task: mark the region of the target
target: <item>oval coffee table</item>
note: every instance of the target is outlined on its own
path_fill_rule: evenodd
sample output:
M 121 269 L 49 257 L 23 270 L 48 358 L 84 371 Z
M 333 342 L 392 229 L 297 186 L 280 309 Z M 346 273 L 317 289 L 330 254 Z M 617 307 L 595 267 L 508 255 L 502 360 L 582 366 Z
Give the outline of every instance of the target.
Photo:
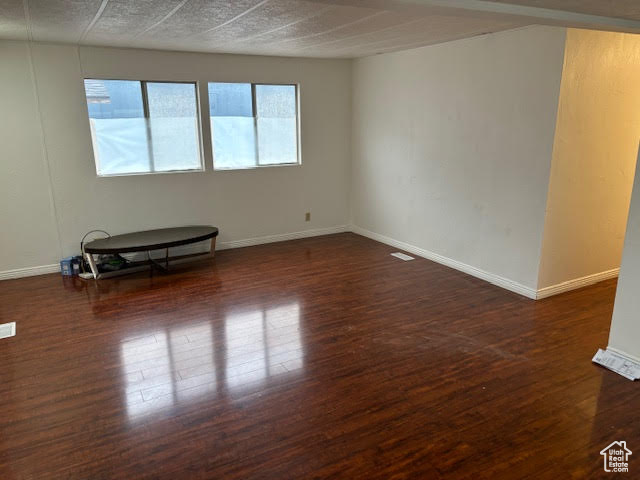
M 83 252 L 90 266 L 94 278 L 97 279 L 118 274 L 132 273 L 148 267 L 168 271 L 169 260 L 177 260 L 192 257 L 213 256 L 215 252 L 215 246 L 218 229 L 212 226 L 186 226 L 179 227 L 150 230 L 118 235 L 94 240 L 84 245 Z M 93 257 L 94 254 L 117 254 L 135 252 L 147 252 L 147 261 L 133 262 L 135 266 L 111 272 L 100 273 Z M 201 242 L 211 238 L 211 249 L 209 253 L 198 253 L 173 257 L 169 257 L 169 248 Z M 162 250 L 166 251 L 164 265 L 151 258 L 150 254 L 152 250 Z

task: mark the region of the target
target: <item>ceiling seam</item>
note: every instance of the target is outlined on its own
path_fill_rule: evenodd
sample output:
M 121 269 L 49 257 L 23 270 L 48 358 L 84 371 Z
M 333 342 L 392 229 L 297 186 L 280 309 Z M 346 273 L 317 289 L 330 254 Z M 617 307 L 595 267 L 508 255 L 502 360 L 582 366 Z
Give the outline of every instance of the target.
M 273 44 L 285 43 L 299 40 L 309 38 L 311 38 L 334 32 L 342 29 L 365 21 L 371 18 L 384 14 L 389 13 L 385 11 L 379 11 L 372 14 L 367 15 L 359 19 L 339 26 L 334 28 L 313 34 L 301 36 L 293 38 L 277 41 Z
M 107 5 L 109 0 L 102 0 L 101 4 L 99 8 L 91 22 L 89 23 L 80 36 L 77 43 L 81 43 L 92 28 L 93 28 L 98 21 L 102 15 Z
M 155 28 L 167 20 L 172 16 L 186 4 L 189 0 L 183 0 L 164 17 L 160 20 L 137 34 L 133 35 L 133 38 L 135 38 L 143 35 Z
M 338 43 L 343 41 L 368 35 L 376 34 L 399 28 L 405 27 L 412 24 L 422 22 L 426 20 L 423 18 L 419 18 L 410 21 L 401 23 L 376 30 L 368 32 L 356 34 L 338 39 L 330 40 L 299 48 L 301 50 L 312 48 L 322 45 L 333 43 Z
M 468 32 L 443 40 L 432 41 L 426 40 L 427 43 L 420 41 L 399 44 L 387 46 L 381 45 L 374 54 L 388 53 L 392 53 L 395 51 L 402 51 L 456 41 L 470 39 L 481 36 L 508 30 L 512 30 L 526 27 L 531 25 L 527 25 L 523 26 L 519 26 L 509 27 L 494 31 L 487 31 L 483 29 L 480 29 Z M 342 51 L 347 50 L 346 56 L 353 53 L 348 53 L 350 49 L 359 49 L 368 47 L 377 44 L 383 44 L 386 42 L 398 40 L 398 38 L 387 40 L 383 40 L 361 44 L 350 47 L 346 47 L 338 48 L 337 51 Z M 364 54 L 367 55 L 374 55 L 372 54 Z
M 271 0 L 262 0 L 262 1 L 251 7 L 246 10 L 240 14 L 230 19 L 223 23 L 209 29 L 201 32 L 195 33 L 186 37 L 187 38 L 195 36 L 204 35 L 210 33 L 231 23 L 239 19 L 260 7 L 269 2 Z
M 248 37 L 237 40 L 238 41 L 243 42 L 276 32 L 283 29 L 316 17 L 321 15 L 328 11 L 337 8 L 334 6 L 327 6 L 314 13 L 302 18 L 279 27 Z
M 394 43 L 392 42 L 402 41 L 403 37 L 401 34 L 395 36 L 391 38 L 371 41 L 350 46 L 339 46 L 334 50 L 339 51 L 354 49 L 365 48 L 371 46 L 375 49 L 375 45 L 383 44 L 383 46 L 379 48 L 385 48 L 384 45 L 388 43 Z M 404 43 L 397 45 L 399 47 L 413 45 L 417 45 L 422 42 L 429 41 L 425 39 L 423 40 L 419 40 L 413 41 L 409 43 Z M 462 35 L 478 35 L 473 32 L 469 32 Z M 388 48 L 396 48 L 394 46 Z M 449 40 L 445 40 L 446 43 Z

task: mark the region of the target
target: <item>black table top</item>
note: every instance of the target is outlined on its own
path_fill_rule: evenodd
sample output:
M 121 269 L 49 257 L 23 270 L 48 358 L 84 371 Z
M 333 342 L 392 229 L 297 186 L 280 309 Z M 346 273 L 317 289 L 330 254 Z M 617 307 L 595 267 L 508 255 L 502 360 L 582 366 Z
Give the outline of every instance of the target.
M 155 250 L 179 246 L 206 240 L 214 237 L 218 235 L 218 228 L 210 226 L 187 226 L 181 227 L 157 229 L 112 236 L 108 238 L 98 239 L 92 241 L 85 244 L 84 249 L 85 253 L 105 254 L 109 253 L 113 254 L 118 253 Z

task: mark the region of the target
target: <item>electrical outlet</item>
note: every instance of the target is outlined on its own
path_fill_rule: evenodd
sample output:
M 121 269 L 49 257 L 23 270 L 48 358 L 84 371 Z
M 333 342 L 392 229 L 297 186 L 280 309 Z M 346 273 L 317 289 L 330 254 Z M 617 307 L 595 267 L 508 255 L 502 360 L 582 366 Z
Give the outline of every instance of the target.
M 305 221 L 308 222 L 309 222 L 311 218 L 311 214 L 310 212 L 306 212 L 305 215 Z

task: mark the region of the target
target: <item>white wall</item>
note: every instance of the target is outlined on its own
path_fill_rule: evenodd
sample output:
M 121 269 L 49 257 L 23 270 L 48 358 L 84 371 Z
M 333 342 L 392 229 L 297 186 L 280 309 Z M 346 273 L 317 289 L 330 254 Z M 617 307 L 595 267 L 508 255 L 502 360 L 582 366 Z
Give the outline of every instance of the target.
M 78 253 L 80 237 L 89 229 L 102 228 L 113 234 L 150 228 L 194 224 L 213 224 L 220 228 L 221 243 L 258 237 L 342 226 L 348 223 L 348 200 L 351 124 L 351 66 L 349 61 L 204 54 L 83 47 L 32 43 L 33 61 L 37 91 L 33 88 L 27 44 L 19 42 L 1 42 L 0 96 L 10 102 L 7 115 L 0 117 L 2 164 L 0 183 L 4 232 L 0 257 L 0 271 L 56 263 L 60 257 L 55 225 L 59 231 L 63 256 Z M 295 166 L 236 171 L 211 171 L 211 146 L 204 142 L 208 172 L 101 178 L 96 177 L 82 77 L 163 80 L 273 82 L 300 83 L 302 166 Z M 55 215 L 48 194 L 47 160 L 50 169 Z M 44 138 L 44 149 L 35 102 L 39 100 Z M 304 222 L 304 213 L 311 211 L 311 222 Z
M 43 148 L 37 101 L 34 91 L 27 43 L 0 42 L 0 104 L 2 108 L 0 121 L 0 271 L 17 269 L 27 266 L 45 265 L 56 261 L 60 254 L 59 245 L 51 200 L 51 193 Z
M 638 293 L 640 289 L 640 169 L 636 169 L 634 185 L 632 194 L 623 252 L 622 261 L 616 294 L 608 347 L 635 359 L 640 362 L 640 297 Z M 640 163 L 640 150 L 637 159 Z
M 620 265 L 629 204 L 635 169 L 638 140 L 640 133 L 640 36 L 627 34 L 568 29 L 549 189 L 538 287 L 543 288 L 586 277 L 597 279 L 612 275 Z
M 359 227 L 409 244 L 488 273 L 490 277 L 507 279 L 536 293 L 547 192 L 565 44 L 565 28 L 532 27 L 407 51 L 355 60 L 353 78 L 353 121 L 352 222 Z

